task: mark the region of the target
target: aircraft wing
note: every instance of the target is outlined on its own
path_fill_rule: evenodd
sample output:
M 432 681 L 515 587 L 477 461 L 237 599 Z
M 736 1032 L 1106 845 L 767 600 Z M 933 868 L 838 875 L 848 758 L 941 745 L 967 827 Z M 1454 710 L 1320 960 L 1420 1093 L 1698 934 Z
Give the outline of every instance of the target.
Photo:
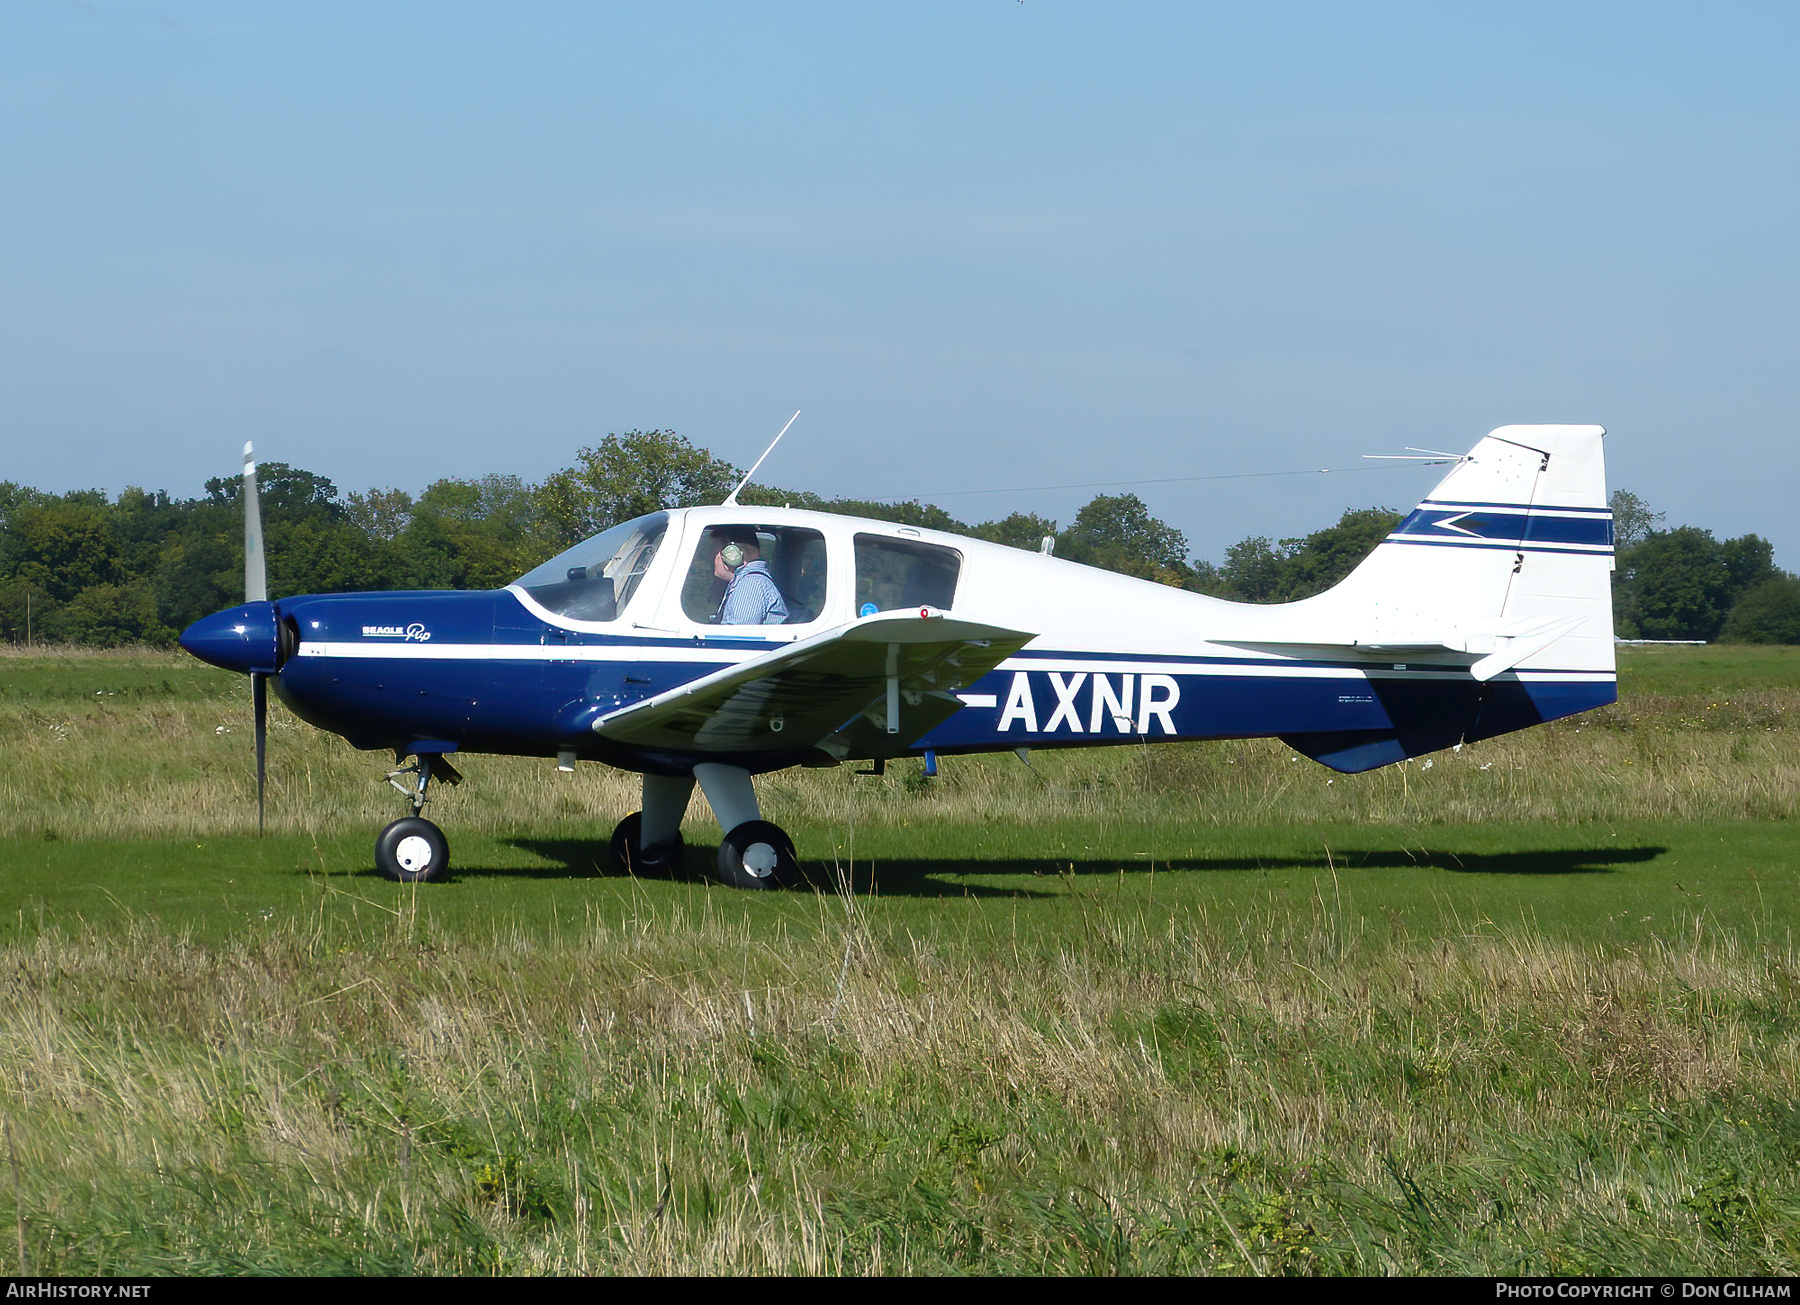
M 838 756 L 894 755 L 963 706 L 954 691 L 967 687 L 1030 641 L 1032 634 L 963 619 L 927 608 L 877 614 L 790 644 L 600 717 L 592 728 L 607 739 L 642 747 L 728 752 L 816 747 Z

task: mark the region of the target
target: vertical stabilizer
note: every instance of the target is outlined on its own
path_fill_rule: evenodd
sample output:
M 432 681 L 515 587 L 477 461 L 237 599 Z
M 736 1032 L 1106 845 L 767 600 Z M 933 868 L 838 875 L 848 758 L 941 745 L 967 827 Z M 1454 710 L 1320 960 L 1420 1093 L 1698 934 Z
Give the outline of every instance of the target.
M 1358 643 L 1379 644 L 1435 632 L 1484 660 L 1471 669 L 1485 681 L 1505 671 L 1541 666 L 1612 672 L 1614 665 L 1611 604 L 1612 524 L 1606 496 L 1601 426 L 1522 425 L 1499 428 L 1481 441 L 1344 582 L 1315 602 L 1358 616 Z
M 1390 670 L 1369 673 L 1394 725 L 1393 730 L 1284 737 L 1291 745 L 1338 769 L 1360 770 L 1464 741 L 1488 737 L 1595 707 L 1616 699 L 1611 593 L 1612 521 L 1606 498 L 1602 427 L 1587 425 L 1504 426 L 1485 437 L 1343 582 L 1323 595 L 1289 606 L 1296 643 L 1312 629 L 1318 642 L 1350 643 L 1366 653 L 1389 658 Z M 1467 668 L 1461 685 L 1445 676 L 1454 663 Z

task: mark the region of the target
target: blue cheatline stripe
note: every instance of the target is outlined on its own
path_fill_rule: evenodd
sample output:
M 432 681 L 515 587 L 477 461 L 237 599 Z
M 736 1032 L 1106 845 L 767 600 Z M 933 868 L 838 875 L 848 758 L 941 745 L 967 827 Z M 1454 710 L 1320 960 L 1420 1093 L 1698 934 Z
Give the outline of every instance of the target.
M 1593 518 L 1559 518 L 1533 514 L 1526 518 L 1525 539 L 1541 542 L 1585 544 L 1608 547 L 1613 544 L 1611 519 Z
M 1001 668 L 978 682 L 984 702 L 948 717 L 913 745 L 938 751 L 1001 746 L 1114 743 L 1140 737 L 1156 739 L 1279 736 L 1298 747 L 1293 735 L 1315 735 L 1310 755 L 1358 748 L 1397 736 L 1407 756 L 1449 745 L 1467 737 L 1485 737 L 1617 700 L 1613 680 L 1539 683 L 1501 679 L 1487 685 L 1438 679 L 1358 681 L 1318 677 L 1279 680 L 1249 676 L 1151 675 L 1138 685 L 1134 705 L 1122 701 L 1125 688 L 1110 676 L 1077 677 L 1071 682 Z M 1380 759 L 1357 755 L 1340 768 L 1359 769 Z M 1155 695 L 1147 707 L 1144 691 Z
M 1476 539 L 1514 543 L 1574 544 L 1606 547 L 1612 544 L 1611 521 L 1605 518 L 1555 516 L 1532 512 L 1497 512 L 1469 509 L 1435 507 L 1416 509 L 1389 536 L 1426 536 L 1437 539 L 1466 541 Z
M 1544 514 L 1582 514 L 1612 516 L 1612 510 L 1608 507 L 1587 507 L 1514 503 L 1483 502 L 1467 500 L 1422 500 L 1420 506 L 1438 508 L 1450 507 L 1459 508 L 1492 508 Z

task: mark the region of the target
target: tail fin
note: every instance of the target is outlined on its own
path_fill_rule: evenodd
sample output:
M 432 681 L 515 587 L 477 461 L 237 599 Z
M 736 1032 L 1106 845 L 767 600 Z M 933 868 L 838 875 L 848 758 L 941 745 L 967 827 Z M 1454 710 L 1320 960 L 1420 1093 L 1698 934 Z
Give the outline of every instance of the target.
M 1614 668 L 1611 597 L 1612 524 L 1606 496 L 1601 426 L 1504 426 L 1484 438 L 1342 583 L 1314 602 L 1361 616 L 1356 642 L 1370 646 L 1404 646 L 1408 639 L 1442 634 L 1445 646 L 1483 655 L 1470 670 L 1482 682 L 1506 671 L 1540 667 L 1611 672 Z
M 1338 643 L 1425 660 L 1449 652 L 1475 656 L 1467 671 L 1479 687 L 1469 713 L 1453 724 L 1447 700 L 1410 729 L 1393 713 L 1399 733 L 1377 747 L 1309 735 L 1287 740 L 1329 765 L 1354 771 L 1466 740 L 1488 737 L 1611 702 L 1616 696 L 1611 598 L 1612 524 L 1604 480 L 1603 427 L 1581 425 L 1502 426 L 1483 439 L 1342 583 L 1326 593 L 1290 606 L 1296 628 L 1339 631 Z

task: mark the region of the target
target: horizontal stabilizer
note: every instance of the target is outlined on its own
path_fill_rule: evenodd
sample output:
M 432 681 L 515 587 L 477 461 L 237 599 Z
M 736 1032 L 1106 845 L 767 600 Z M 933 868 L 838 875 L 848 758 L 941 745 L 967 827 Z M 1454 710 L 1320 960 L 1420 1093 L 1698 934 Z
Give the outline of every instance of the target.
M 1469 669 L 1477 681 L 1487 682 L 1548 647 L 1586 622 L 1588 617 L 1578 615 L 1533 623 L 1527 628 L 1499 636 L 1497 649 L 1476 661 Z
M 1503 623 L 1483 622 L 1471 628 L 1455 628 L 1436 631 L 1384 632 L 1355 637 L 1336 631 L 1320 637 L 1298 637 L 1280 640 L 1214 638 L 1212 642 L 1261 651 L 1277 652 L 1290 656 L 1309 651 L 1324 653 L 1362 652 L 1380 656 L 1406 653 L 1421 654 L 1461 654 L 1476 657 L 1469 670 L 1477 681 L 1487 681 L 1540 652 L 1587 621 L 1585 615 L 1560 618 L 1524 618 Z

